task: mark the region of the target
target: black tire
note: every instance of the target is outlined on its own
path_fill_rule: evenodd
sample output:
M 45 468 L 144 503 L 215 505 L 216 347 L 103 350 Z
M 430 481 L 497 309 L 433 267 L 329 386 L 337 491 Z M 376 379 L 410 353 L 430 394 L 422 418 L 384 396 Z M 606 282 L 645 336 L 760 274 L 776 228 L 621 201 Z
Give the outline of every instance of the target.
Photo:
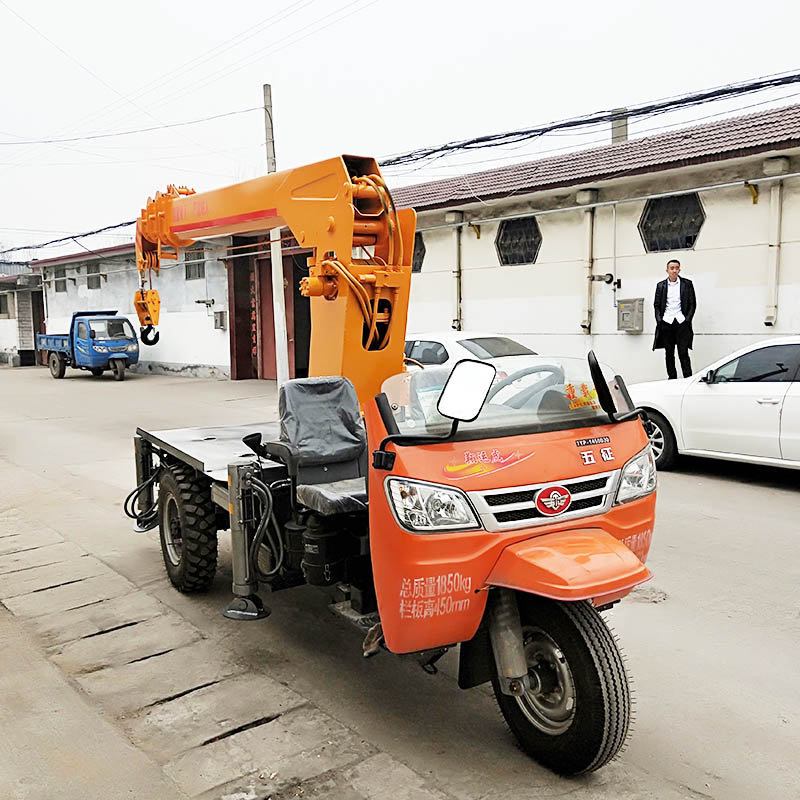
M 663 415 L 655 411 L 647 410 L 648 421 L 645 426 L 655 459 L 657 470 L 670 470 L 674 465 L 677 458 L 677 446 L 675 436 L 671 426 Z
M 160 479 L 158 498 L 158 517 L 162 553 L 167 573 L 173 585 L 182 592 L 187 593 L 207 591 L 211 585 L 216 571 L 217 553 L 216 507 L 212 500 L 210 483 L 191 468 L 184 465 L 174 465 L 165 470 Z
M 48 365 L 53 378 L 60 379 L 64 377 L 66 369 L 66 362 L 57 352 L 50 352 L 48 359 Z
M 123 359 L 115 359 L 111 361 L 111 368 L 115 381 L 123 381 L 125 377 L 126 363 Z
M 92 376 L 97 377 L 101 376 L 103 374 L 104 370 L 101 368 L 91 368 L 90 371 Z
M 541 764 L 559 774 L 572 775 L 596 770 L 608 763 L 620 750 L 628 736 L 631 706 L 628 679 L 622 658 L 614 638 L 600 615 L 589 602 L 563 603 L 529 595 L 518 595 L 518 599 L 532 688 L 520 698 L 502 694 L 496 675 L 492 678 L 495 695 L 504 717 L 525 752 Z

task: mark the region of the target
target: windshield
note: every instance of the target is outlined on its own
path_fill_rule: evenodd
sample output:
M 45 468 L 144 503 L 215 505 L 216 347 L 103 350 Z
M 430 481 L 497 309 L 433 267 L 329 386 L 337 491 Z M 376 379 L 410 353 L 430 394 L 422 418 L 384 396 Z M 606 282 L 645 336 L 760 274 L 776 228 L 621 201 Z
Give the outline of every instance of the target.
M 96 320 L 90 320 L 90 329 L 95 332 L 95 338 L 104 339 L 135 338 L 132 326 L 127 319 L 122 318 L 120 319 Z
M 586 359 L 565 357 L 522 356 L 515 360 L 514 371 L 509 373 L 499 371 L 478 418 L 472 422 L 460 424 L 458 438 L 479 438 L 585 427 L 609 422 L 608 415 L 601 409 Z M 452 367 L 427 367 L 423 369 L 393 376 L 385 381 L 382 388 L 387 397 L 400 433 L 412 435 L 445 435 L 452 422 L 438 413 L 437 404 Z M 613 371 L 603 366 L 604 376 L 608 381 L 618 412 L 632 410 L 614 384 Z
M 479 359 L 486 360 L 498 357 L 508 356 L 535 355 L 536 353 L 518 342 L 505 337 L 479 337 L 459 340 L 458 343 Z

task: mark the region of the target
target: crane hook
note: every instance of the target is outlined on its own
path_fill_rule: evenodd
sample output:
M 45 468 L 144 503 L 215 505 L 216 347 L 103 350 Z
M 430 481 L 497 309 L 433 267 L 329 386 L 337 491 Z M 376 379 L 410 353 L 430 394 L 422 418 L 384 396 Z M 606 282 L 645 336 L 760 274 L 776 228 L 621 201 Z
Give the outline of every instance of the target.
M 140 329 L 140 337 L 143 344 L 150 346 L 157 344 L 161 335 L 158 331 L 154 331 L 153 325 L 151 324 L 145 326 Z

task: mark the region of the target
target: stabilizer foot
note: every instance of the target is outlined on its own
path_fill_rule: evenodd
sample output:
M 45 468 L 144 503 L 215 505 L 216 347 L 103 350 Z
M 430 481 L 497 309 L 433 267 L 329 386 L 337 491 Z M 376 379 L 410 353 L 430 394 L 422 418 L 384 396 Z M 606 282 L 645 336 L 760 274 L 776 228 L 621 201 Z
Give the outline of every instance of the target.
M 271 609 L 265 606 L 258 595 L 253 594 L 246 597 L 236 596 L 227 606 L 222 613 L 226 618 L 239 621 L 253 621 L 267 618 L 271 613 Z

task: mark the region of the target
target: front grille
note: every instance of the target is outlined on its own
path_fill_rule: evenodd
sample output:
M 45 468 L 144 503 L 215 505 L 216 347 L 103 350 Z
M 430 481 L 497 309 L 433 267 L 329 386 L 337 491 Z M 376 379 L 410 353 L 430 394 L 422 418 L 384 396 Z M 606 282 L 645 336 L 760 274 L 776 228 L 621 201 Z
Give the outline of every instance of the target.
M 500 512 L 495 512 L 494 516 L 498 523 L 502 523 L 514 521 L 520 521 L 528 519 L 539 519 L 543 518 L 552 519 L 557 519 L 559 515 L 544 515 L 534 506 L 529 508 Z M 602 505 L 604 500 L 603 494 L 591 497 L 583 498 L 573 501 L 565 513 L 582 510 Z
M 616 487 L 618 470 L 597 475 L 567 479 L 525 486 L 509 487 L 508 491 L 496 490 L 488 492 L 473 491 L 468 493 L 487 530 L 499 531 L 527 525 L 541 525 L 600 512 L 609 505 Z M 539 492 L 553 486 L 562 486 L 572 494 L 572 502 L 565 512 L 554 515 L 547 515 L 540 512 L 534 503 Z
M 590 480 L 583 481 L 576 483 L 565 483 L 565 485 L 573 495 L 575 494 L 603 489 L 606 487 L 608 481 L 608 477 L 603 477 Z
M 488 495 L 484 498 L 489 506 L 507 505 L 513 503 L 532 502 L 535 495 L 535 491 L 524 491 L 520 492 L 512 492 L 500 494 Z

